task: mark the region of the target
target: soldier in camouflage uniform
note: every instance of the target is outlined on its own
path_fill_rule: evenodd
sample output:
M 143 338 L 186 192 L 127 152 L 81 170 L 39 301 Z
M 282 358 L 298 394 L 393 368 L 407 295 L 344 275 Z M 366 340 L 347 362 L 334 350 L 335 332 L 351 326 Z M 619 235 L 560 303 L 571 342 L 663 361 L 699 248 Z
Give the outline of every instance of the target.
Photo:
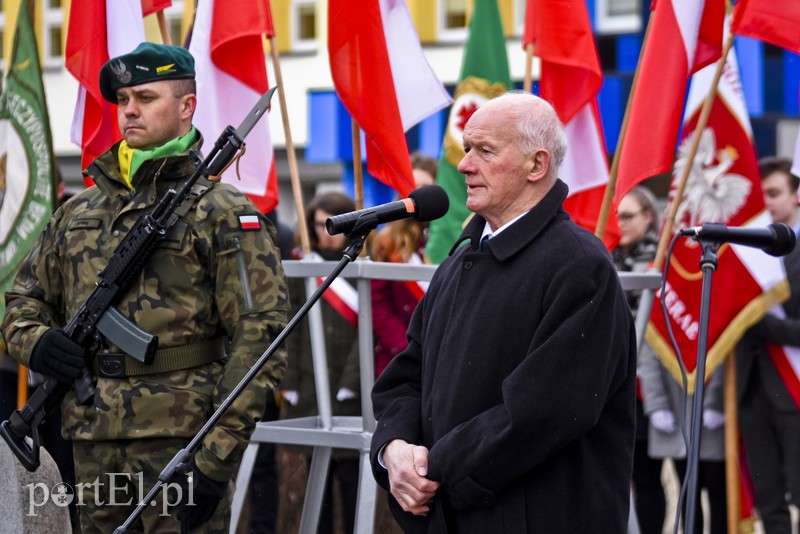
M 62 402 L 63 436 L 72 440 L 76 467 L 76 492 L 84 534 L 95 532 L 107 534 L 123 523 L 172 457 L 187 444 L 284 327 L 288 307 L 286 282 L 274 241 L 274 228 L 246 197 L 232 186 L 201 179 L 192 201 L 184 204 L 185 213 L 171 230 L 117 309 L 142 329 L 159 337 L 159 349 L 151 366 L 142 364 L 109 345 L 88 363 L 97 383 L 92 404 L 80 407 L 72 390 Z M 194 169 L 187 152 L 200 147 L 203 139 L 190 123 L 196 106 L 193 58 L 183 48 L 145 43 L 129 54 L 112 59 L 101 69 L 100 84 L 105 98 L 118 104 L 118 120 L 124 139 L 93 161 L 84 172 L 97 185 L 81 192 L 56 211 L 6 296 L 8 307 L 2 326 L 11 356 L 35 370 L 70 383 L 79 373 L 85 352 L 60 331 L 90 293 L 110 255 L 141 215 L 148 213 L 169 188 L 176 188 Z M 278 351 L 207 436 L 192 460 L 194 505 L 187 508 L 188 524 L 205 532 L 228 532 L 231 490 L 241 455 L 264 408 L 266 392 L 280 381 L 286 366 L 285 352 Z M 177 532 L 181 526 L 174 508 L 166 515 L 160 502 L 144 511 L 140 528 L 148 532 Z M 160 494 L 176 504 L 177 487 Z

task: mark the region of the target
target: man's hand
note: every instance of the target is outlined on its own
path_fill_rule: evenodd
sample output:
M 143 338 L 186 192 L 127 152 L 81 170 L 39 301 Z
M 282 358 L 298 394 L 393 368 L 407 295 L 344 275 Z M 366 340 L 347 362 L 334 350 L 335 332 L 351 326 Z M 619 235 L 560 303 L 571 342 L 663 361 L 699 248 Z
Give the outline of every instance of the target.
M 412 445 L 402 440 L 397 439 L 388 443 L 383 451 L 383 463 L 387 469 L 390 485 L 390 491 L 404 511 L 417 515 L 427 515 L 430 509 L 428 504 L 433 498 L 441 483 L 426 478 L 428 467 L 428 448 Z
M 84 348 L 64 334 L 62 330 L 53 328 L 44 333 L 35 346 L 30 358 L 30 369 L 56 379 L 62 382 L 70 383 L 80 376 L 82 369 L 85 365 Z

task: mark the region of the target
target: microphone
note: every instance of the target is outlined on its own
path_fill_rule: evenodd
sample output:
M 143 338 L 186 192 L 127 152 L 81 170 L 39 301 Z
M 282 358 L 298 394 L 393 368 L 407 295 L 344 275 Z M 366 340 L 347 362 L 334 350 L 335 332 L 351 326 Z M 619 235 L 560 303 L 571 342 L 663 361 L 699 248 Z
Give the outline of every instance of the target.
M 728 227 L 722 224 L 708 223 L 698 227 L 689 228 L 681 231 L 681 235 L 690 236 L 697 240 L 702 239 L 714 242 L 724 242 L 762 249 L 768 254 L 774 256 L 784 256 L 794 249 L 796 241 L 796 236 L 793 230 L 784 223 L 773 223 L 764 228 L 750 228 Z
M 440 218 L 446 214 L 449 208 L 449 199 L 446 192 L 439 185 L 431 185 L 422 187 L 411 192 L 408 198 L 331 217 L 326 220 L 326 231 L 331 235 L 342 233 L 350 234 L 355 227 L 360 231 L 369 232 L 380 224 L 407 218 L 413 218 L 420 221 L 428 221 Z

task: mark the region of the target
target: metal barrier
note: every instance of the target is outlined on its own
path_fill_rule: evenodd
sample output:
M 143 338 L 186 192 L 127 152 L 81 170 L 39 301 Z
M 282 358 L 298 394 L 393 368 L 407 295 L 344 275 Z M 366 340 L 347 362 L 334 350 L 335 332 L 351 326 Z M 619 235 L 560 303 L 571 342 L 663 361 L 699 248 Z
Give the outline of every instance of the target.
M 314 533 L 317 528 L 332 449 L 339 448 L 359 450 L 360 468 L 355 527 L 356 534 L 367 534 L 373 531 L 377 485 L 372 475 L 369 459 L 370 442 L 375 425 L 371 400 L 371 391 L 374 381 L 374 353 L 370 280 L 374 279 L 430 281 L 436 269 L 434 265 L 415 265 L 375 262 L 368 259 L 359 259 L 346 267 L 342 275 L 357 282 L 359 308 L 358 317 L 361 417 L 344 417 L 332 415 L 322 319 L 319 307 L 315 305 L 309 313 L 313 364 L 319 415 L 285 420 L 258 422 L 240 464 L 232 506 L 231 533 L 236 531 L 248 493 L 250 478 L 259 444 L 263 442 L 314 446 L 300 526 L 300 533 Z M 310 296 L 317 287 L 316 277 L 326 277 L 338 262 L 305 260 L 283 261 L 287 278 L 306 278 L 306 293 Z M 619 273 L 624 290 L 657 288 L 661 277 L 656 273 Z

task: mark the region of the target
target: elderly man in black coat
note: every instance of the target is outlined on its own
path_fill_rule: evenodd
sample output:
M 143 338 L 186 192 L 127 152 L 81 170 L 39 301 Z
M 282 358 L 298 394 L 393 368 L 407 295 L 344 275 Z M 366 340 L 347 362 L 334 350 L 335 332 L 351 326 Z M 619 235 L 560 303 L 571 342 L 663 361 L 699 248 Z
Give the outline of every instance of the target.
M 473 114 L 463 132 L 465 155 L 457 169 L 466 176 L 467 207 L 476 214 L 466 227 L 455 249 L 438 269 L 409 326 L 409 347 L 395 358 L 376 383 L 372 393 L 377 423 L 371 450 L 372 470 L 379 484 L 389 491 L 392 511 L 405 532 L 512 533 L 624 533 L 627 525 L 634 430 L 635 368 L 635 335 L 629 309 L 610 256 L 599 239 L 574 224 L 562 207 L 568 188 L 556 175 L 567 147 L 563 127 L 550 105 L 534 95 L 513 93 L 488 101 Z

